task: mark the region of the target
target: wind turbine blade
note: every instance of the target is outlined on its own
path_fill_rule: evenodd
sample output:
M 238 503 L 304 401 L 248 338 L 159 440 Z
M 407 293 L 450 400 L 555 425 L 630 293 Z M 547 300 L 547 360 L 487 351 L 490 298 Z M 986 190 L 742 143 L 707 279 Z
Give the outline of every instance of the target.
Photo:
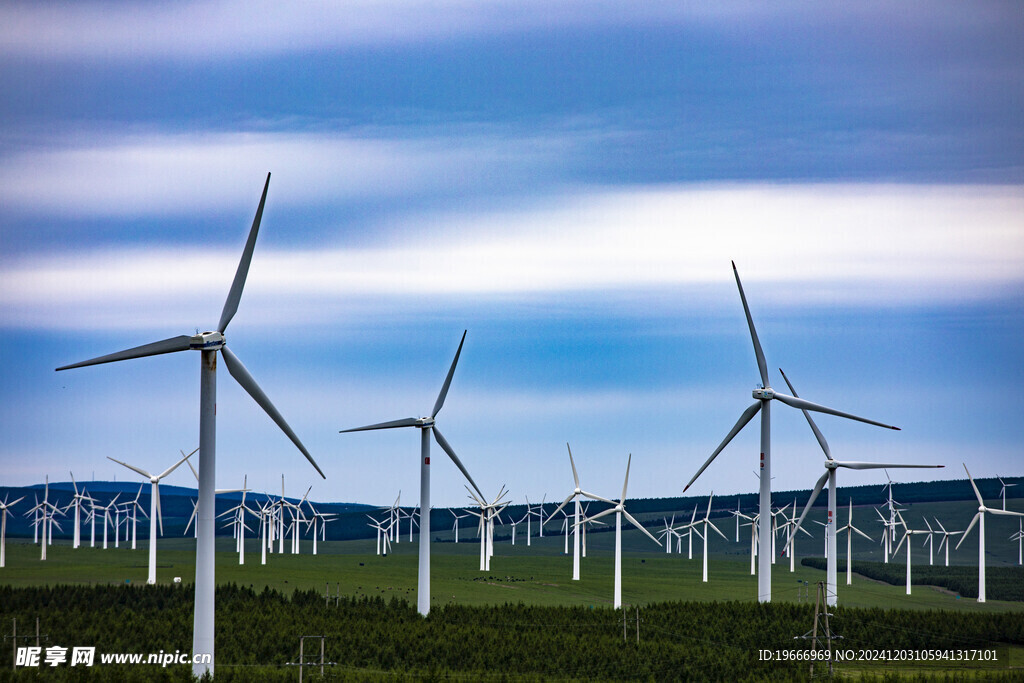
M 140 474 L 148 479 L 152 478 L 152 475 L 144 470 L 128 464 L 114 458 L 107 456 L 107 458 L 123 466 Z
M 614 501 L 608 499 L 586 491 L 581 490 L 580 494 L 593 500 L 603 502 L 614 505 Z
M 993 514 L 1008 516 L 1013 516 L 1024 517 L 1024 513 L 999 509 L 997 508 L 986 508 L 987 511 Z
M 620 503 L 624 503 L 626 497 L 628 482 L 629 473 L 631 462 L 631 452 L 628 458 L 627 465 L 622 492 Z
M 969 534 L 969 532 L 973 529 L 979 518 L 984 513 L 979 511 L 972 519 L 969 525 L 963 534 L 960 540 L 956 546 L 955 545 L 955 550 L 958 550 L 960 546 Z
M 460 343 L 441 390 L 431 413 L 431 417 L 436 417 L 443 406 L 447 394 L 459 359 L 466 335 L 465 329 Z
M 338 433 L 345 433 L 383 429 L 397 428 L 404 427 L 419 426 L 420 422 L 418 418 L 408 418 L 391 421 L 369 425 L 357 428 L 342 430 Z
M 734 260 L 732 263 L 735 278 L 738 288 L 752 340 L 763 387 L 769 387 L 768 373 L 765 359 L 752 319 L 745 295 Z
M 613 507 L 599 512 L 592 516 L 581 520 L 580 523 L 591 522 L 600 518 L 616 512 L 617 507 Z
M 162 479 L 167 476 L 177 468 L 191 456 L 197 452 L 199 449 L 198 447 L 187 455 L 182 458 L 173 465 L 158 476 L 157 479 Z
M 245 246 L 223 309 L 217 330 L 223 334 L 237 310 L 251 261 L 265 204 L 270 178 L 270 173 L 268 173 L 259 204 Z
M 911 464 L 877 463 L 850 461 L 835 461 L 836 465 L 840 467 L 857 470 L 893 468 L 943 468 L 945 465 Z
M 857 528 L 849 524 L 849 528 L 863 537 L 870 541 L 873 541 L 873 539 L 865 533 Z
M 545 524 L 549 523 L 554 516 L 560 511 L 577 495 L 573 493 L 562 502 L 551 514 L 543 523 Z
M 250 395 L 293 442 L 322 477 L 327 478 L 282 416 L 253 378 L 239 359 L 226 346 L 222 346 L 221 350 L 226 365 L 230 373 L 235 379 Z
M 571 449 L 567 441 L 567 447 L 574 478 L 575 486 L 578 490 L 579 484 L 578 474 L 574 464 L 574 461 L 572 456 Z
M 978 500 L 980 505 L 984 507 L 984 502 L 982 497 L 969 472 L 966 467 L 966 464 L 963 464 L 965 471 L 967 474 L 972 487 Z
M 476 484 L 450 445 L 437 428 L 435 424 L 431 429 L 433 433 L 435 440 L 448 455 L 480 496 L 481 501 L 486 498 L 480 489 Z
M 198 473 L 194 466 L 192 464 L 190 460 L 188 460 L 187 463 L 189 467 L 193 473 L 198 483 L 199 478 Z M 182 455 L 184 455 L 183 451 L 182 450 Z
M 660 546 L 663 544 L 642 525 L 627 511 L 623 508 L 622 512 L 624 517 L 637 528 L 639 529 L 653 541 Z
M 829 460 L 833 460 L 827 441 L 808 412 L 803 409 L 803 413 L 813 433 L 824 453 Z M 790 382 L 784 372 L 779 368 L 780 373 L 792 393 L 794 397 L 798 397 L 796 390 Z
M 907 540 L 910 534 L 909 532 L 905 532 L 900 541 L 892 552 L 894 556 L 899 550 L 903 543 L 903 542 Z
M 147 344 L 80 362 L 56 368 L 58 371 L 118 361 L 164 354 L 186 350 L 190 349 L 191 337 L 184 335 Z
M 804 410 L 809 410 L 842 417 L 885 428 L 900 431 L 900 428 L 837 410 L 796 397 L 775 392 L 773 397 L 792 407 Z
M 822 490 L 828 478 L 828 471 L 826 471 L 817 481 L 809 497 L 804 509 L 793 530 L 790 537 L 790 543 L 786 544 L 788 548 L 795 538 L 798 531 L 801 530 L 803 522 L 816 499 Z
M 684 488 L 684 493 L 692 484 L 742 428 L 757 414 L 761 407 L 761 401 L 757 401 L 745 410 L 729 433 L 712 454 L 691 479 Z
M 724 534 L 723 534 L 709 519 L 705 522 L 720 535 L 723 539 L 728 540 Z

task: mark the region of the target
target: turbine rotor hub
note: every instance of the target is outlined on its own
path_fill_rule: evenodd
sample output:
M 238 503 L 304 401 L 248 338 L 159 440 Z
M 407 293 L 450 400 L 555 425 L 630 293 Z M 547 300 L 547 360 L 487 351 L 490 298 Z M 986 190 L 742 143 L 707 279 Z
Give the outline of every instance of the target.
M 209 331 L 192 336 L 190 342 L 190 348 L 196 350 L 218 350 L 224 346 L 226 340 L 223 334 L 217 331 Z
M 774 397 L 774 390 L 770 387 L 758 387 L 753 390 L 752 394 L 753 398 L 760 400 L 772 400 Z
M 435 422 L 432 417 L 422 417 L 417 420 L 419 428 L 428 428 L 433 426 Z

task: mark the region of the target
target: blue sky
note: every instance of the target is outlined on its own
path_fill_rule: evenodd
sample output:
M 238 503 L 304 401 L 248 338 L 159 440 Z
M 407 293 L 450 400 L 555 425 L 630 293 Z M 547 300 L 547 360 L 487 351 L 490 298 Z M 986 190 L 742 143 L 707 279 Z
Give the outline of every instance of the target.
M 267 171 L 274 173 L 249 281 L 227 339 L 329 475 L 325 483 L 225 372 L 218 383 L 218 484 L 276 490 L 282 471 L 294 496 L 313 483 L 313 499 L 381 503 L 418 496 L 418 435 L 409 430 L 340 436 L 339 429 L 429 412 L 464 328 L 466 345 L 439 425 L 485 492 L 507 484 L 516 498 L 564 498 L 571 486 L 564 442 L 572 443 L 585 489 L 616 496 L 631 452 L 630 496 L 676 496 L 751 400 L 757 369 L 729 262 L 737 261 L 776 388 L 781 366 L 805 398 L 901 426 L 898 434 L 825 416 L 817 420 L 838 458 L 946 463 L 940 477 L 960 477 L 964 460 L 976 476 L 1020 475 L 1024 249 L 1024 17 L 1016 3 L 725 3 L 507 2 L 305 3 L 300 8 L 228 0 L 210 3 L 5 3 L 0 9 L 0 345 L 3 357 L 0 468 L 5 484 L 129 474 L 104 455 L 160 471 L 198 443 L 198 355 L 183 353 L 55 374 L 56 366 L 216 325 Z M 810 488 L 823 458 L 799 413 L 779 405 L 772 411 L 775 489 Z M 692 491 L 753 491 L 758 431 L 753 423 L 701 477 Z M 452 506 L 465 501 L 459 471 L 435 448 L 433 503 Z M 884 482 L 881 474 L 863 473 L 849 483 Z M 897 482 L 921 478 L 891 470 Z

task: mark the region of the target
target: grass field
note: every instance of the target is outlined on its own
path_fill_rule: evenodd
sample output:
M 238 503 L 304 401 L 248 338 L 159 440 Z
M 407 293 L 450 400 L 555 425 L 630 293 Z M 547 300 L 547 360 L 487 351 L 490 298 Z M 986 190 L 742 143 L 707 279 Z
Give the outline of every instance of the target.
M 563 555 L 562 537 L 533 538 L 532 545 L 497 543 L 490 572 L 480 572 L 478 542 L 436 543 L 432 545 L 432 604 L 501 604 L 507 602 L 535 605 L 611 605 L 613 575 L 612 534 L 595 534 L 588 538 L 588 557 L 583 559 L 580 582 L 571 581 L 572 555 Z M 255 540 L 247 543 L 246 564 L 240 567 L 232 539 L 218 539 L 217 582 L 281 590 L 308 589 L 345 595 L 396 596 L 415 603 L 418 543 L 397 543 L 388 557 L 376 556 L 374 541 L 339 541 L 319 544 L 319 555 L 311 555 L 311 543 L 304 541 L 301 555 L 271 554 L 263 567 Z M 709 583 L 701 582 L 702 562 L 698 547 L 691 561 L 684 555 L 666 554 L 648 541 L 649 549 L 638 550 L 642 536 L 633 532 L 625 534 L 627 551 L 623 558 L 623 602 L 632 606 L 679 600 L 721 600 L 756 601 L 756 578 L 749 573 L 749 555 L 734 552 L 712 554 L 709 561 Z M 142 543 L 137 551 L 126 549 L 71 548 L 66 542 L 56 543 L 48 549 L 48 561 L 40 562 L 38 546 L 20 539 L 8 540 L 7 567 L 0 571 L 0 584 L 15 586 L 141 582 L 146 580 L 148 555 Z M 910 597 L 903 587 L 872 581 L 854 573 L 853 586 L 846 586 L 843 572 L 839 575 L 839 603 L 845 606 L 966 611 L 1024 611 L 1024 603 L 990 601 L 982 605 L 933 587 L 915 586 Z M 824 579 L 824 572 L 799 565 L 792 574 L 786 559 L 779 559 L 773 570 L 773 600 L 795 602 L 813 599 L 815 583 Z M 175 576 L 190 584 L 194 579 L 194 542 L 189 539 L 162 539 L 159 545 L 157 582 L 170 584 Z

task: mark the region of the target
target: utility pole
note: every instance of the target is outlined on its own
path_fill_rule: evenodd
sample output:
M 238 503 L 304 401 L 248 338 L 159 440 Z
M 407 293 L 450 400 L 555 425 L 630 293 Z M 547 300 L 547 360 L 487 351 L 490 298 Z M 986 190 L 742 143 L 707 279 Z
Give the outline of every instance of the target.
M 303 679 L 303 668 L 307 665 L 304 654 L 304 641 L 307 639 L 320 639 L 320 658 L 319 663 L 321 679 L 324 673 L 325 653 L 325 636 L 321 635 L 318 636 L 301 636 L 300 641 L 299 674 L 299 682 L 301 683 Z M 315 661 L 308 664 L 311 666 L 317 666 Z
M 828 606 L 825 597 L 825 582 L 819 581 L 817 585 L 816 605 L 812 630 L 801 636 L 795 636 L 794 639 L 812 639 L 812 653 L 816 652 L 820 649 L 826 652 L 824 659 L 827 663 L 829 677 L 833 676 L 832 653 L 832 640 L 843 638 L 830 631 Z M 815 658 L 812 654 L 810 662 L 810 676 L 814 678 L 814 668 Z

